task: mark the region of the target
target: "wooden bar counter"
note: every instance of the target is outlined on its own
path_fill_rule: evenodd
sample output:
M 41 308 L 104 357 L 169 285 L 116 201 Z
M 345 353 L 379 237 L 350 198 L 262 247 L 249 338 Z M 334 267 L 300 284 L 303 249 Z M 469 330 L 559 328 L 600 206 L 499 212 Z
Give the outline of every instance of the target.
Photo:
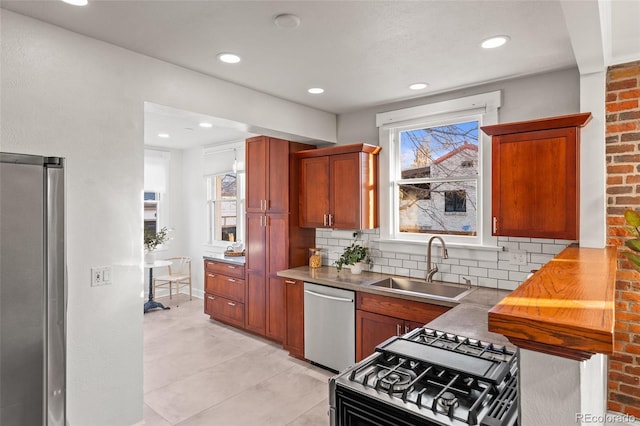
M 576 360 L 587 360 L 595 353 L 609 354 L 613 353 L 615 282 L 617 249 L 611 246 L 601 249 L 569 246 L 490 310 L 488 316 L 488 331 L 502 334 L 518 347 Z

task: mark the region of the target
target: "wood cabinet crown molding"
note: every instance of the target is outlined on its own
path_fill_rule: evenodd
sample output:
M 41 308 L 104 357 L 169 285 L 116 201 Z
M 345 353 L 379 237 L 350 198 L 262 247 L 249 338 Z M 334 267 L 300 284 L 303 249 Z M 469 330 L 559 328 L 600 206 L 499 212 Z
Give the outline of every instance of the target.
M 527 132 L 531 131 L 546 130 L 573 127 L 584 127 L 592 118 L 592 113 L 583 113 L 560 116 L 526 121 L 507 123 L 503 123 L 494 125 L 482 126 L 483 132 L 490 136 L 497 136 L 507 134 Z
M 595 353 L 612 354 L 614 341 L 615 282 L 617 262 L 617 249 L 611 246 L 601 249 L 570 246 L 564 250 L 490 310 L 488 315 L 489 331 L 502 334 L 518 347 L 576 360 L 587 360 Z
M 340 145 L 296 152 L 296 156 L 299 158 L 307 158 L 331 155 L 362 152 L 375 155 L 379 153 L 382 147 L 364 143 L 355 143 L 357 144 Z

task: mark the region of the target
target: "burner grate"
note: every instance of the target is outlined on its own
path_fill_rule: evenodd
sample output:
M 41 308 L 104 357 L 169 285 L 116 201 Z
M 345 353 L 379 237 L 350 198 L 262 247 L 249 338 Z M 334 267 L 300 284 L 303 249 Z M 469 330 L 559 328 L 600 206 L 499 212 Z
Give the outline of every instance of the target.
M 507 381 L 505 386 L 493 402 L 486 416 L 482 419 L 481 426 L 500 426 L 505 424 L 505 419 L 512 417 L 517 409 L 517 396 L 518 388 L 517 375 L 512 375 Z

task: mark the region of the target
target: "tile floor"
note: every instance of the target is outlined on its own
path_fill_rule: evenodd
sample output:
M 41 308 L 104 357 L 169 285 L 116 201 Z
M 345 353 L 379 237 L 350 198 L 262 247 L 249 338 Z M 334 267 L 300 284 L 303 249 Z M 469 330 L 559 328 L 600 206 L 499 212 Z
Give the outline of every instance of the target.
M 332 373 L 293 358 L 277 344 L 211 320 L 203 312 L 203 301 L 195 298 L 191 303 L 186 295 L 180 295 L 180 304 L 176 307 L 176 299 L 159 298 L 170 310 L 154 310 L 144 315 L 144 424 L 148 426 L 186 425 L 227 426 L 259 426 L 280 425 L 303 426 L 328 425 L 328 380 Z

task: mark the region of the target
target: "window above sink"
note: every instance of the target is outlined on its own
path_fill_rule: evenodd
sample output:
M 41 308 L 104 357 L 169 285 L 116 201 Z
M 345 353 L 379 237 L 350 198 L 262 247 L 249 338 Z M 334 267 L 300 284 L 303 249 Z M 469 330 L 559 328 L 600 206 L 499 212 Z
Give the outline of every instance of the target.
M 380 206 L 389 206 L 380 210 L 380 237 L 382 241 L 416 243 L 425 243 L 431 235 L 441 235 L 447 244 L 474 247 L 496 246 L 496 238 L 491 235 L 490 222 L 491 209 L 490 166 L 491 152 L 490 139 L 479 130 L 480 126 L 497 122 L 497 110 L 500 105 L 500 91 L 494 92 L 377 114 L 377 124 L 380 130 L 380 188 L 389 188 L 380 192 Z

